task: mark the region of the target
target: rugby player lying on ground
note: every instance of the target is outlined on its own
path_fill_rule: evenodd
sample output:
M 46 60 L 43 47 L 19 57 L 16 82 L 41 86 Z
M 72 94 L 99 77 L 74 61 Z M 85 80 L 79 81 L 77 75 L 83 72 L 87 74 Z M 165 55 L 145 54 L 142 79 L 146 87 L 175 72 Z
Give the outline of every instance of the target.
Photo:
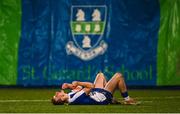
M 121 73 L 117 73 L 107 82 L 105 78 L 103 73 L 98 73 L 94 82 L 94 84 L 89 82 L 85 82 L 73 81 L 72 84 L 65 83 L 62 85 L 62 89 L 69 89 L 73 90 L 69 93 L 65 93 L 64 90 L 63 90 L 56 92 L 52 99 L 52 103 L 55 105 L 58 105 L 66 103 L 69 104 L 80 104 L 97 105 L 105 105 L 110 104 L 115 101 L 113 101 L 113 94 L 117 87 L 120 90 L 121 94 L 122 97 L 124 98 L 123 103 L 123 104 L 136 105 L 137 103 L 135 100 L 128 96 L 127 88 L 123 77 Z

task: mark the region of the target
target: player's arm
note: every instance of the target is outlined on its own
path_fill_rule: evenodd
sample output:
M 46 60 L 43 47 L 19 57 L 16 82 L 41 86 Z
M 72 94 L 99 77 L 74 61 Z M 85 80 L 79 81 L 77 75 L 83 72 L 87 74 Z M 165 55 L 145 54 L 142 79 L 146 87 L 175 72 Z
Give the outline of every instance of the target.
M 83 82 L 75 81 L 71 84 L 75 86 L 80 86 L 84 87 L 83 91 L 84 90 L 86 94 L 90 94 L 89 93 L 92 88 L 94 88 L 94 84 L 89 82 Z
M 80 91 L 84 88 L 82 86 L 78 86 L 76 87 L 71 91 L 78 92 Z
M 62 85 L 62 89 L 75 89 L 75 86 L 73 84 L 65 83 Z

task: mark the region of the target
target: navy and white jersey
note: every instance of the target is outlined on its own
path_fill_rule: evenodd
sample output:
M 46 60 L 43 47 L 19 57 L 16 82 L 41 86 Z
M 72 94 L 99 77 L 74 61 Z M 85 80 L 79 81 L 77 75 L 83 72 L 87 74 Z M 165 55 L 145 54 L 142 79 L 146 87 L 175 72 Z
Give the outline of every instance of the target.
M 111 103 L 112 98 L 112 94 L 109 92 L 103 89 L 99 88 L 94 88 L 90 91 L 89 95 L 86 95 L 85 91 L 83 90 L 82 90 L 78 92 L 71 92 L 67 95 L 69 95 L 69 100 L 67 101 L 71 104 L 85 104 L 94 105 L 92 104 L 99 105 L 97 104 L 103 105 Z

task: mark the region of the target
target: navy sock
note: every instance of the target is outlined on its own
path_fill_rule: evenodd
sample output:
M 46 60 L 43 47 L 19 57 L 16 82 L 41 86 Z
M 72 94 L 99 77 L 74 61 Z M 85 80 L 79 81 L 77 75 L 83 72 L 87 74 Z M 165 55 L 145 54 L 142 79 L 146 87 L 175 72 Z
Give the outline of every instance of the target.
M 123 98 L 129 97 L 128 96 L 128 92 L 127 91 L 122 93 L 121 94 Z

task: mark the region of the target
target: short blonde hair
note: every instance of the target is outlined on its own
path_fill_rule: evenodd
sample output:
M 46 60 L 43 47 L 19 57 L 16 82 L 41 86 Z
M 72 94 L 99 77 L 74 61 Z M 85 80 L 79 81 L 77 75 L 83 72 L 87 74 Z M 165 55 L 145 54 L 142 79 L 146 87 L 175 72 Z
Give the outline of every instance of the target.
M 52 97 L 51 102 L 55 105 L 63 105 L 65 102 L 60 99 L 56 100 L 54 99 L 56 98 Z

